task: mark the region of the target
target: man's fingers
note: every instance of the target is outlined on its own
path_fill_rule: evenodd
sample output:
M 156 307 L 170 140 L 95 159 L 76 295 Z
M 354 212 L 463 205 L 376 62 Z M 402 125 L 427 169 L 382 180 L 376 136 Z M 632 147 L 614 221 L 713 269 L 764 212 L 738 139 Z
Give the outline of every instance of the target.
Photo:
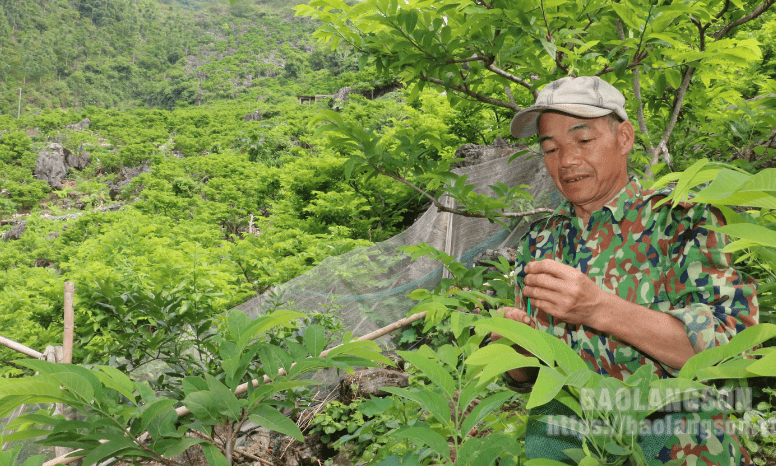
M 524 309 L 514 308 L 502 308 L 505 310 L 504 317 L 509 319 L 529 325 L 533 328 L 536 328 L 536 324 L 532 317 L 527 314 Z
M 518 308 L 508 307 L 498 309 L 499 314 L 503 311 L 503 316 L 508 319 L 523 323 L 530 326 L 536 330 L 536 324 L 532 317 L 531 317 L 523 310 Z M 502 338 L 502 335 L 492 331 L 491 335 L 491 339 L 494 341 Z
M 568 275 L 569 271 L 577 270 L 567 265 L 551 259 L 544 259 L 537 261 L 529 262 L 525 267 L 525 272 L 528 274 L 548 274 L 559 278 L 563 278 Z
M 556 276 L 544 273 L 532 273 L 525 276 L 523 294 L 531 295 L 526 293 L 527 289 L 532 287 L 537 288 L 543 288 L 554 291 L 564 291 L 568 286 L 568 282 L 561 278 L 556 277 Z

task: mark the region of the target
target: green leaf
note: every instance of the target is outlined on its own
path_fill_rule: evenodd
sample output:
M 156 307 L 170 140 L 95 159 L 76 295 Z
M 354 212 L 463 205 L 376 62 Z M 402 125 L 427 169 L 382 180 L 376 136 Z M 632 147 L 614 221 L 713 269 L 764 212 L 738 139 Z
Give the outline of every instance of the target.
M 641 27 L 639 18 L 635 15 L 634 10 L 625 4 L 624 2 L 620 3 L 612 2 L 611 5 L 614 10 L 627 26 L 635 31 L 640 31 Z
M 242 416 L 242 409 L 247 403 L 243 400 L 238 400 L 232 391 L 221 382 L 207 373 L 205 377 L 216 408 L 222 414 L 230 417 L 231 420 L 239 420 Z
M 561 373 L 554 369 L 547 367 L 541 367 L 537 379 L 526 407 L 528 409 L 543 405 L 552 400 L 563 387 L 567 379 Z
M 214 425 L 220 422 L 220 417 L 215 401 L 210 393 L 205 391 L 196 391 L 198 392 L 189 393 L 184 400 L 184 404 L 189 411 L 200 421 L 207 425 Z
M 37 455 L 27 458 L 21 466 L 39 466 L 43 465 L 46 461 L 46 456 L 44 455 Z M 11 464 L 15 464 L 12 462 L 8 463 Z
M 269 430 L 289 436 L 301 442 L 304 442 L 304 437 L 298 426 L 288 418 L 284 416 L 274 408 L 266 404 L 260 404 L 249 414 L 249 419 L 256 424 Z
M 410 9 L 401 11 L 406 11 L 406 15 L 404 17 L 404 21 L 406 29 L 408 33 L 412 33 L 416 26 L 418 19 L 418 15 L 417 10 L 413 9 Z
M 687 361 L 679 372 L 678 377 L 689 379 L 694 378 L 699 370 L 716 364 L 726 359 L 732 358 L 740 355 L 745 351 L 750 349 L 772 338 L 776 337 L 776 324 L 761 323 L 745 329 L 730 340 L 727 344 L 708 349 L 694 355 Z
M 485 330 L 499 334 L 513 343 L 517 344 L 549 366 L 554 366 L 555 362 L 554 353 L 554 348 L 559 347 L 554 343 L 556 342 L 565 347 L 570 348 L 565 343 L 561 342 L 555 337 L 551 337 L 545 333 L 534 329 L 523 323 L 501 317 L 496 317 L 480 321 L 475 324 L 475 329 L 481 330 Z M 552 341 L 547 338 L 550 337 Z
M 381 363 L 390 366 L 396 365 L 389 359 L 381 354 L 378 346 L 372 341 L 352 341 L 331 349 L 327 354 L 327 358 L 333 358 L 341 354 L 347 354 L 366 359 L 375 363 Z
M 176 403 L 175 400 L 167 399 L 161 399 L 153 403 L 144 407 L 141 417 L 141 424 L 140 431 L 148 430 L 152 438 L 156 439 L 160 439 L 167 436 L 178 436 L 175 427 L 178 417 L 174 407 Z
M 3 443 L 8 442 L 12 442 L 34 438 L 41 437 L 45 437 L 51 434 L 51 429 L 24 429 L 22 430 L 18 430 L 15 432 L 2 436 L 1 439 Z
M 744 239 L 763 246 L 771 246 L 776 245 L 776 230 L 757 225 L 746 223 L 739 223 L 713 227 L 707 227 L 711 230 L 719 232 L 732 237 Z
M 486 383 L 507 371 L 514 369 L 525 367 L 542 367 L 538 359 L 524 356 L 516 352 L 516 350 L 505 344 L 491 344 L 476 350 L 465 360 L 465 364 L 477 366 L 483 366 L 483 370 L 479 373 L 478 377 L 482 383 Z
M 523 463 L 524 466 L 567 466 L 567 464 L 555 460 L 549 459 L 531 459 Z
M 105 386 L 113 389 L 119 392 L 129 400 L 135 403 L 134 384 L 130 378 L 126 374 L 111 366 L 95 366 L 100 371 L 95 371 L 94 374 Z
M 495 409 L 501 406 L 505 401 L 513 396 L 513 393 L 509 392 L 502 392 L 490 396 L 482 400 L 466 417 L 461 424 L 461 432 L 465 437 L 481 420 Z
M 245 329 L 241 329 L 240 336 L 238 343 L 238 347 L 244 347 L 250 341 L 258 335 L 266 331 L 271 328 L 282 325 L 287 325 L 294 320 L 304 317 L 304 314 L 285 310 L 278 310 L 269 315 L 261 317 L 255 320 Z M 235 312 L 243 312 L 241 311 L 232 311 Z
M 148 456 L 148 454 L 144 452 L 129 438 L 125 437 L 116 437 L 108 439 L 108 443 L 102 443 L 89 453 L 83 460 L 83 464 L 89 465 L 100 462 L 112 457 L 119 456 L 123 453 L 130 451 L 141 456 Z
M 544 49 L 550 56 L 554 60 L 556 59 L 557 55 L 557 47 L 554 43 L 550 42 L 545 39 L 541 37 L 540 36 L 540 40 Z
M 445 394 L 451 399 L 455 391 L 455 384 L 453 378 L 443 366 L 436 362 L 422 356 L 415 352 L 401 351 L 397 353 L 415 367 L 427 378 L 438 387 L 442 389 Z
M 98 379 L 92 372 L 85 368 L 73 364 L 55 363 L 51 363 L 47 361 L 30 359 L 17 361 L 18 364 L 26 366 L 54 378 L 56 380 L 73 394 L 83 400 L 87 400 L 91 401 L 94 397 L 94 386 L 100 385 Z
M 47 375 L 38 375 L 30 377 L 25 377 L 18 379 L 14 379 L 0 378 L 0 396 L 9 396 L 13 395 L 24 396 L 39 396 L 57 402 L 64 400 L 64 395 L 58 381 L 52 377 Z
M 753 363 L 748 367 L 748 371 L 758 376 L 769 377 L 776 377 L 776 353 L 771 353 Z
M 210 466 L 230 466 L 229 462 L 220 450 L 214 445 L 210 443 L 202 443 L 201 446 L 204 455 Z
M 304 339 L 307 349 L 311 355 L 318 356 L 325 348 L 326 343 L 325 336 L 325 330 L 323 326 L 315 324 L 307 327 L 305 329 Z
M 411 439 L 418 443 L 429 447 L 441 457 L 448 461 L 450 457 L 450 449 L 445 438 L 431 429 L 426 427 L 408 427 L 410 428 L 401 429 L 393 433 L 393 437 L 398 440 L 403 439 Z
M 452 418 L 449 404 L 447 400 L 437 393 L 427 390 L 412 390 L 395 387 L 382 387 L 383 390 L 393 394 L 410 400 L 417 404 L 420 408 L 428 411 L 437 421 L 446 426 L 450 423 Z

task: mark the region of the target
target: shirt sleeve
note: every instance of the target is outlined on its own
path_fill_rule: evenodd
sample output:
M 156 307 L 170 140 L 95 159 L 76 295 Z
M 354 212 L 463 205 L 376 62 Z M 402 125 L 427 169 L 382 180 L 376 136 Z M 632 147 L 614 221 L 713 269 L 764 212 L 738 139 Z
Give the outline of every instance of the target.
M 726 236 L 709 228 L 725 224 L 720 212 L 704 204 L 691 204 L 683 208 L 675 208 L 669 218 L 678 226 L 668 243 L 670 265 L 666 268 L 665 283 L 670 305 L 667 309 L 660 309 L 680 320 L 696 353 L 727 343 L 739 332 L 752 325 L 757 324 L 759 319 L 756 292 L 756 282 L 733 266 L 731 255 L 721 251 L 727 243 Z

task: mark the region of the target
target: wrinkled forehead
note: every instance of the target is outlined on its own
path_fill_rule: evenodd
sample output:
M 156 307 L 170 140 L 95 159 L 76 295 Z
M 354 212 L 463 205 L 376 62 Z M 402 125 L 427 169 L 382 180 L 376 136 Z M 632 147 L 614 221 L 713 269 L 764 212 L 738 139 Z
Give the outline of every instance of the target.
M 538 140 L 540 144 L 544 140 L 551 138 L 552 137 L 542 133 L 542 118 L 549 114 L 554 114 L 566 116 L 580 121 L 568 128 L 567 132 L 571 132 L 589 129 L 594 129 L 596 125 L 596 121 L 605 119 L 607 117 L 587 118 L 583 118 L 566 113 L 554 110 L 549 110 L 540 114 L 537 120 L 538 132 Z

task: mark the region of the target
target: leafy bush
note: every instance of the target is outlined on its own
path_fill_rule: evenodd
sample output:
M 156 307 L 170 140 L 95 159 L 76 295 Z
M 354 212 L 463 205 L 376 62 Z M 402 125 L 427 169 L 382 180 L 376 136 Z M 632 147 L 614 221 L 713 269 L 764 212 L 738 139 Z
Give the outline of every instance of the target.
M 303 436 L 296 424 L 280 412 L 291 407 L 282 397 L 298 388 L 316 384 L 304 376 L 323 368 L 332 367 L 352 371 L 352 365 L 372 366 L 376 362 L 391 363 L 374 350 L 378 349 L 373 342 L 348 341 L 318 357 L 328 343 L 322 326 L 307 327 L 303 344 L 291 342 L 287 350 L 262 342 L 266 334 L 275 328 L 289 325 L 302 314 L 282 310 L 250 321 L 241 311 L 232 311 L 224 323 L 222 331 L 213 336 L 210 357 L 218 357 L 222 363 L 217 374 L 181 375 L 176 382 L 183 391 L 169 395 L 154 393 L 147 384 L 132 379 L 112 366 L 87 367 L 33 360 L 20 360 L 17 364 L 38 371 L 40 375 L 0 380 L 1 417 L 22 404 L 62 402 L 78 413 L 79 420 L 67 420 L 46 410 L 20 416 L 7 426 L 18 431 L 1 437 L 3 442 L 37 437 L 42 445 L 78 445 L 85 464 L 90 465 L 114 458 L 146 462 L 176 455 L 199 443 L 210 464 L 232 464 L 238 454 L 234 441 L 242 425 L 249 421 L 266 428 L 302 440 Z M 35 457 L 30 464 L 37 466 L 43 463 L 43 458 Z M 186 407 L 175 409 L 180 404 Z

